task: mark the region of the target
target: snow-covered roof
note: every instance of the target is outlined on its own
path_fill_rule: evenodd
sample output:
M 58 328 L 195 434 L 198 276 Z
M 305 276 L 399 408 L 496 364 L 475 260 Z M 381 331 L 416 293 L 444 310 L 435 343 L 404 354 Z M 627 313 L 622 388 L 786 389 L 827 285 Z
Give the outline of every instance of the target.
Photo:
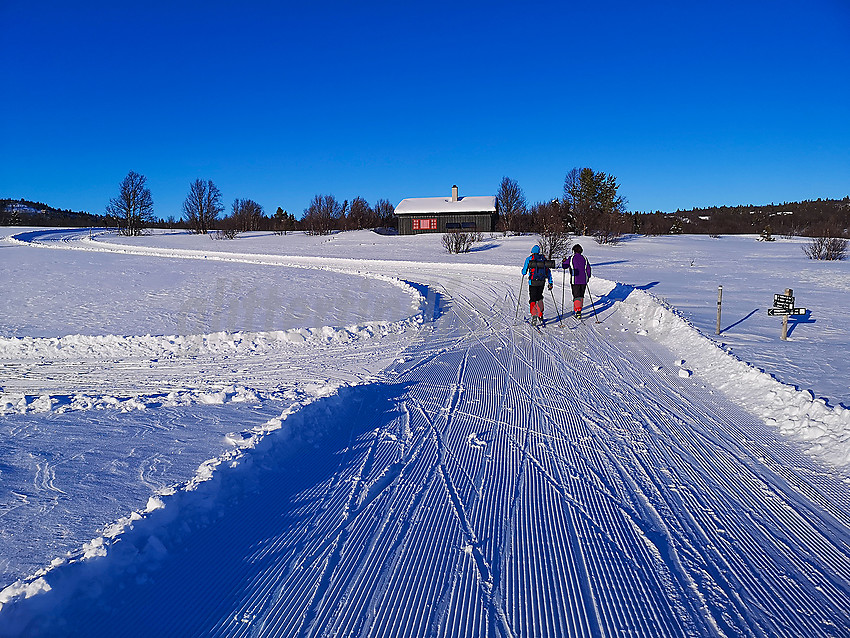
M 487 212 L 496 213 L 496 196 L 467 196 L 458 198 L 456 202 L 450 197 L 406 198 L 401 201 L 395 209 L 395 215 L 432 213 L 445 214 L 457 214 Z

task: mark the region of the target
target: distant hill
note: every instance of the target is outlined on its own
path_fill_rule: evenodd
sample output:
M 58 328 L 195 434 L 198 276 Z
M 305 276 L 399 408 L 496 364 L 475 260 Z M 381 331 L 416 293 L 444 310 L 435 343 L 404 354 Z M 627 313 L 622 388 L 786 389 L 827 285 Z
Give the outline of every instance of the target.
M 767 227 L 773 234 L 788 235 L 818 235 L 827 229 L 846 232 L 850 224 L 850 196 L 842 200 L 822 199 L 777 204 L 698 208 L 687 211 L 677 211 L 677 216 L 687 221 L 685 227 L 685 232 L 694 233 L 703 233 L 711 230 L 725 234 L 760 233 Z
M 107 217 L 100 215 L 95 215 L 90 213 L 59 209 L 39 202 L 35 202 L 23 199 L 16 200 L 10 199 L 0 199 L 0 226 L 18 225 L 33 226 L 69 226 L 74 227 L 103 226 L 107 225 Z
M 850 196 L 841 200 L 829 199 L 806 200 L 799 202 L 786 202 L 781 204 L 726 206 L 678 210 L 674 213 L 633 213 L 634 232 L 646 234 L 661 234 L 680 233 L 717 235 L 724 234 L 759 234 L 789 236 L 846 236 L 850 230 Z

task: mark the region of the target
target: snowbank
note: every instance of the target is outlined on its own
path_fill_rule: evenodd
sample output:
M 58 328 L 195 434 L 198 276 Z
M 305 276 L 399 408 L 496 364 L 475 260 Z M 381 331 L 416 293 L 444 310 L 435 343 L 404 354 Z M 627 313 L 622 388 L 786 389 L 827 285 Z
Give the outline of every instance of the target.
M 295 344 L 314 345 L 332 343 L 345 343 L 403 332 L 422 323 L 421 313 L 406 320 L 394 322 L 376 321 L 342 327 L 300 328 L 281 331 L 255 332 L 219 332 L 201 335 L 139 336 L 106 335 L 100 336 L 72 335 L 56 338 L 0 338 L 0 360 L 28 361 L 33 360 L 57 360 L 143 357 L 148 358 L 175 357 L 194 357 L 203 355 L 264 353 L 274 349 Z
M 320 418 L 303 416 L 302 409 L 320 399 L 328 399 L 327 411 L 337 409 L 343 400 L 340 394 L 346 383 L 307 384 L 288 394 L 289 404 L 279 416 L 251 429 L 228 434 L 226 438 L 232 448 L 219 456 L 201 463 L 192 477 L 183 483 L 160 490 L 149 498 L 145 508 L 133 512 L 106 526 L 99 535 L 84 543 L 77 551 L 55 559 L 45 568 L 0 590 L 0 610 L 3 614 L 0 636 L 15 636 L 45 609 L 55 609 L 78 594 L 97 595 L 88 588 L 107 586 L 105 579 L 132 572 L 139 579 L 155 568 L 168 552 L 197 527 L 206 525 L 223 506 L 255 486 L 248 471 L 268 456 L 285 454 L 303 444 L 311 444 L 324 436 L 324 421 Z M 36 595 L 50 592 L 50 597 Z
M 59 338 L 0 338 L 0 361 L 27 362 L 138 359 L 192 358 L 205 355 L 258 355 L 285 348 L 309 348 L 331 343 L 347 344 L 366 339 L 379 338 L 417 328 L 424 320 L 421 312 L 407 320 L 392 322 L 378 321 L 344 327 L 301 328 L 283 331 L 248 333 L 231 333 L 221 332 L 204 335 L 170 336 L 124 336 L 114 335 L 96 336 L 73 335 Z M 123 410 L 142 409 L 149 403 L 168 406 L 199 402 L 224 402 L 205 392 L 192 392 L 170 393 L 166 396 L 121 398 L 106 396 L 92 397 L 81 395 L 59 399 L 49 395 L 27 396 L 12 392 L 3 392 L 0 387 L 0 415 L 49 412 L 59 403 L 58 411 L 113 407 Z
M 633 325 L 637 333 L 647 335 L 661 342 L 683 358 L 679 362 L 680 376 L 688 377 L 691 370 L 722 391 L 734 401 L 779 429 L 781 433 L 802 442 L 808 453 L 840 466 L 850 465 L 850 411 L 839 405 L 831 406 L 808 390 L 803 390 L 781 383 L 768 373 L 742 361 L 702 334 L 673 308 L 645 291 L 632 289 L 625 299 L 613 301 L 615 306 L 626 320 Z M 609 294 L 616 287 L 613 282 L 596 279 L 596 285 L 602 294 Z
M 194 404 L 211 405 L 224 405 L 230 403 L 254 403 L 271 400 L 289 400 L 291 392 L 290 388 L 282 388 L 272 391 L 261 391 L 241 386 L 230 386 L 214 390 L 183 390 L 151 395 L 117 396 L 110 394 L 96 395 L 81 393 L 66 396 L 50 395 L 33 396 L 9 394 L 0 394 L 0 415 L 54 412 L 58 414 L 75 411 L 112 409 L 121 412 L 129 412 L 151 408 L 186 406 Z

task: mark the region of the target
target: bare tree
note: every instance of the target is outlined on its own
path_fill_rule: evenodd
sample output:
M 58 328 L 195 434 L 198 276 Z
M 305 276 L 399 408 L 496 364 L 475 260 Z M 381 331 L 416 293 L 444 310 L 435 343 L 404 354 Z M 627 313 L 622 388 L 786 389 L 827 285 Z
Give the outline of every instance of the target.
M 442 237 L 442 244 L 448 253 L 456 254 L 469 252 L 474 243 L 482 239 L 481 233 L 474 232 L 455 231 L 446 233 Z
M 527 202 L 522 190 L 516 181 L 506 176 L 502 178 L 496 197 L 498 210 L 502 218 L 502 227 L 504 234 L 518 231 L 516 222 L 518 216 L 525 214 L 527 210 Z
M 234 221 L 234 225 L 237 231 L 244 232 L 254 231 L 260 229 L 260 225 L 264 217 L 264 210 L 262 206 L 256 202 L 250 199 L 237 199 L 232 203 L 231 216 Z
M 146 177 L 131 170 L 120 184 L 120 195 L 116 198 L 111 198 L 106 208 L 106 214 L 117 219 L 120 234 L 130 236 L 142 235 L 144 227 L 153 221 L 153 203 L 150 191 L 146 184 Z
M 830 236 L 812 238 L 809 244 L 802 247 L 803 252 L 811 259 L 818 260 L 845 260 L 847 251 L 848 240 L 837 236 L 840 233 L 826 233 Z
M 593 233 L 594 238 L 597 243 L 602 244 L 617 245 L 621 240 L 623 235 L 627 228 L 629 221 L 626 215 L 614 213 L 605 213 L 598 216 L 595 229 Z
M 206 234 L 212 229 L 212 225 L 224 210 L 221 201 L 221 194 L 219 190 L 211 180 L 196 179 L 190 186 L 189 193 L 183 203 L 183 211 L 190 229 L 197 234 Z
M 304 213 L 302 221 L 305 230 L 307 234 L 316 235 L 324 235 L 329 234 L 338 227 L 340 219 L 343 213 L 343 206 L 337 201 L 333 195 L 316 195 Z
M 378 225 L 384 227 L 397 227 L 397 221 L 394 215 L 394 206 L 386 199 L 379 199 L 374 206 L 373 210 L 377 218 Z
M 220 227 L 216 230 L 210 232 L 209 235 L 213 240 L 231 240 L 236 239 L 240 231 L 236 226 L 235 218 L 227 217 L 219 225 Z
M 540 247 L 543 254 L 548 260 L 565 254 L 570 245 L 570 236 L 564 218 L 564 205 L 557 199 L 550 202 L 538 203 L 532 206 L 531 213 L 535 232 L 538 234 Z

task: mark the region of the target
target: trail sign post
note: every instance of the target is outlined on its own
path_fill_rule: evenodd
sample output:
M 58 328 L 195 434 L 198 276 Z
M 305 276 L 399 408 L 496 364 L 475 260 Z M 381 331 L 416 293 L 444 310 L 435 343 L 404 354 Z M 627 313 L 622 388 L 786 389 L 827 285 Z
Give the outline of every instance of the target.
M 795 308 L 794 303 L 793 290 L 787 288 L 783 294 L 774 294 L 774 308 L 768 309 L 768 315 L 775 316 L 783 316 L 783 320 L 781 338 L 783 340 L 787 340 L 788 326 L 788 317 L 792 315 L 805 315 L 808 309 L 802 308 Z
M 716 334 L 719 335 L 721 331 L 721 319 L 722 297 L 722 284 L 718 288 L 717 311 Z
M 776 315 L 804 315 L 807 313 L 807 309 L 803 308 L 768 308 L 768 314 L 773 316 Z

